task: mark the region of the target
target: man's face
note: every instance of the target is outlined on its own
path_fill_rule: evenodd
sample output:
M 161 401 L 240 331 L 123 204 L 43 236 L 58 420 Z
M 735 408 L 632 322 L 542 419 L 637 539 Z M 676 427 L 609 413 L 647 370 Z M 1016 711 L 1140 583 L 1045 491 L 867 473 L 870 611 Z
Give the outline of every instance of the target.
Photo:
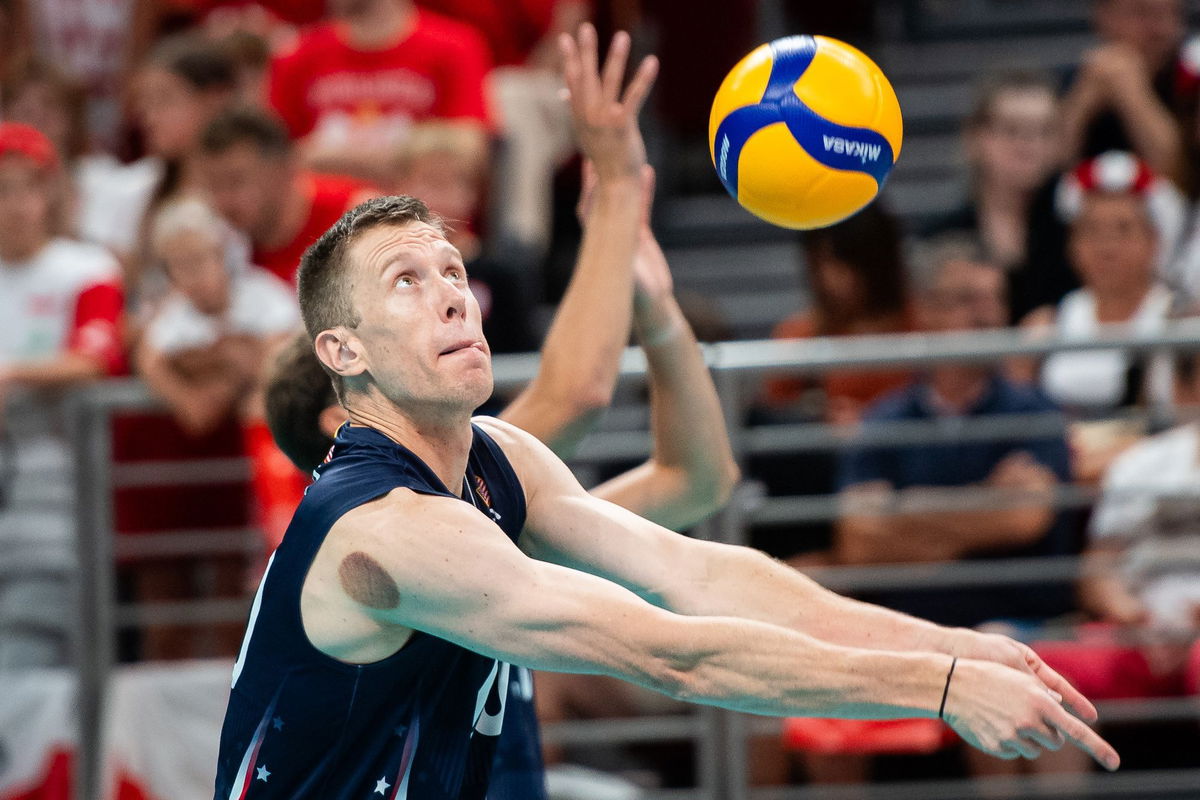
M 1157 238 L 1143 201 L 1134 195 L 1092 193 L 1085 196 L 1080 212 L 1071 226 L 1069 248 L 1072 264 L 1085 286 L 1098 292 L 1118 292 L 1135 290 L 1151 280 L 1155 269 Z
M 1185 30 L 1184 6 L 1182 0 L 1102 0 L 1097 5 L 1095 20 L 1096 30 L 1106 41 L 1125 44 L 1137 50 L 1146 60 L 1151 69 L 1156 70 L 1166 64 L 1174 49 L 1183 38 Z
M 51 195 L 50 180 L 40 168 L 27 158 L 19 155 L 2 155 L 0 159 L 0 257 L 15 260 L 23 260 L 31 257 L 43 246 L 50 235 Z
M 479 305 L 469 289 L 461 255 L 435 227 L 421 222 L 402 225 L 387 225 L 369 230 L 356 239 L 347 252 L 351 300 L 360 320 L 352 333 L 367 370 L 383 395 L 400 408 L 418 407 L 472 411 L 490 396 L 493 386 L 490 351 L 483 335 Z
M 291 191 L 294 172 L 289 158 L 264 155 L 251 143 L 239 143 L 218 154 L 208 154 L 202 159 L 204 179 L 217 210 L 234 226 L 247 234 L 256 242 L 266 238 L 277 221 L 281 194 Z
M 993 329 L 1004 326 L 1007 320 L 1003 271 L 992 266 L 963 259 L 953 259 L 942 265 L 922 304 L 924 327 L 931 332 L 949 332 Z

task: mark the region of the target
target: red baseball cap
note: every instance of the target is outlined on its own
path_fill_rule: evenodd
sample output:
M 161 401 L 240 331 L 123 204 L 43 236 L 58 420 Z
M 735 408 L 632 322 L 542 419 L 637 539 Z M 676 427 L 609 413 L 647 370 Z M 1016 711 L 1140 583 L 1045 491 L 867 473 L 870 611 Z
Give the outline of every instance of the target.
M 11 154 L 21 155 L 31 160 L 39 167 L 46 169 L 56 169 L 58 165 L 58 156 L 52 143 L 42 132 L 32 126 L 22 123 L 6 122 L 0 124 L 0 156 Z

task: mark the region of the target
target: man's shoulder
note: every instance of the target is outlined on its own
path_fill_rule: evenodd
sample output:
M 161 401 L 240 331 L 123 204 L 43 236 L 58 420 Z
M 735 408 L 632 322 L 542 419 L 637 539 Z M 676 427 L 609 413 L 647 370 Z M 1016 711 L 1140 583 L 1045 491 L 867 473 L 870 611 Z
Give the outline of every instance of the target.
M 922 418 L 929 415 L 920 399 L 921 392 L 924 391 L 925 384 L 919 381 L 915 381 L 885 394 L 874 402 L 867 410 L 863 418 L 863 422 L 881 422 Z
M 277 52 L 273 60 L 294 63 L 324 56 L 333 52 L 341 52 L 348 49 L 337 33 L 335 22 L 323 22 L 305 28 L 289 40 L 283 49 Z
M 44 249 L 38 259 L 39 267 L 48 274 L 82 289 L 89 285 L 101 283 L 116 283 L 120 281 L 120 269 L 117 261 L 110 251 L 99 245 L 61 237 L 52 240 Z

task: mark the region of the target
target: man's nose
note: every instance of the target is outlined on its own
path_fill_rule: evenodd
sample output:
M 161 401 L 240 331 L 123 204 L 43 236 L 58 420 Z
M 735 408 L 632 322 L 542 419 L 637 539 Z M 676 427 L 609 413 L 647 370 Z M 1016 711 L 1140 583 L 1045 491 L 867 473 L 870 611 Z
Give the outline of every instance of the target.
M 442 314 L 444 321 L 450 321 L 456 318 L 465 316 L 467 306 L 466 287 L 460 287 L 448 281 L 444 285 L 444 294 L 440 301 L 442 308 Z

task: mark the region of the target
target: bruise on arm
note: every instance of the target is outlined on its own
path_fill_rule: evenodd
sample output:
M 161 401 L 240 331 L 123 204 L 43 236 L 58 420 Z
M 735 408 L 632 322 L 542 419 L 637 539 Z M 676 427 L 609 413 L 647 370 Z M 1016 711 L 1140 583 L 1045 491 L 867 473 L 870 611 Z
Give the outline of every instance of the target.
M 351 599 L 366 607 L 381 610 L 391 610 L 396 608 L 400 601 L 400 594 L 394 580 L 380 564 L 365 552 L 357 551 L 349 554 L 342 559 L 338 569 L 338 574 L 342 588 Z

